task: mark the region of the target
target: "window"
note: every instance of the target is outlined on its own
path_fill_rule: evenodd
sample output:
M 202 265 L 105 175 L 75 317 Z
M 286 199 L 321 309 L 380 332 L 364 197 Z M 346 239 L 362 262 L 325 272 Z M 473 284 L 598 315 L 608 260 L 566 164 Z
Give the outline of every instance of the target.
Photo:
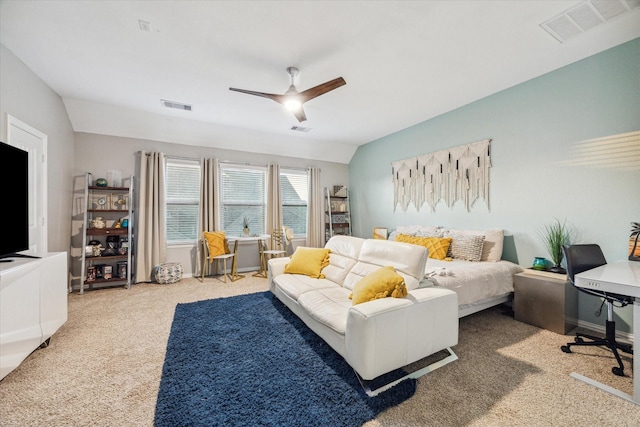
M 245 217 L 249 220 L 250 234 L 265 234 L 266 214 L 266 168 L 262 167 L 238 165 L 221 165 L 221 185 L 222 189 L 221 204 L 221 223 L 226 234 L 239 236 L 243 234 L 243 223 Z
M 296 236 L 306 236 L 307 222 L 308 188 L 308 179 L 306 171 L 289 170 L 281 169 L 280 176 L 280 182 L 283 216 L 283 225 L 290 227 Z
M 165 191 L 167 244 L 173 244 L 191 242 L 198 240 L 198 227 L 201 171 L 200 162 L 196 160 L 187 160 L 171 158 L 166 158 L 165 167 L 166 187 Z

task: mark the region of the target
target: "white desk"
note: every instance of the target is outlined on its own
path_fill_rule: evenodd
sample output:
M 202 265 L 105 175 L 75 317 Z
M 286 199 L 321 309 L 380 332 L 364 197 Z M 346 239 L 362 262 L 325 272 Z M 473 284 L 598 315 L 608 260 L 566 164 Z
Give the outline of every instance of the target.
M 620 294 L 634 297 L 633 310 L 633 322 L 634 348 L 640 341 L 640 262 L 632 261 L 621 261 L 601 266 L 575 275 L 575 283 L 578 287 Z M 637 357 L 633 357 L 633 396 L 627 394 L 596 381 L 575 373 L 570 374 L 574 377 L 634 403 L 640 406 L 640 362 Z
M 261 272 L 264 264 L 264 256 L 261 249 L 265 241 L 271 237 L 268 233 L 256 236 L 226 236 L 227 242 L 235 242 L 234 250 L 235 256 L 233 257 L 231 271 L 231 281 L 235 281 L 240 279 L 244 276 L 237 273 L 237 269 L 238 247 L 240 242 L 257 242 L 259 247 L 259 252 L 261 268 Z M 266 273 L 265 275 L 260 277 L 266 277 Z

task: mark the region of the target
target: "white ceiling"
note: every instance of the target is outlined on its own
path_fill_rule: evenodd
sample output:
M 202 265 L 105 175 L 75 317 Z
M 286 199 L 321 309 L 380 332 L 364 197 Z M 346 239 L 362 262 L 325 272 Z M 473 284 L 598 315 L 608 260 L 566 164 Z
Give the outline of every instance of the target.
M 400 130 L 640 36 L 640 7 L 561 44 L 539 25 L 582 2 L 578 1 L 111 1 L 1 1 L 0 41 L 63 98 L 74 131 L 147 139 L 348 163 L 358 146 Z M 287 66 L 296 66 L 301 70 L 295 86 L 301 91 L 342 75 L 348 84 L 304 104 L 308 120 L 301 124 L 279 104 L 267 99 L 230 91 L 229 87 L 284 94 L 289 84 Z M 191 112 L 162 108 L 160 98 L 193 105 Z M 289 130 L 297 124 L 313 129 L 306 134 Z M 139 20 L 150 23 L 151 32 L 141 31 Z

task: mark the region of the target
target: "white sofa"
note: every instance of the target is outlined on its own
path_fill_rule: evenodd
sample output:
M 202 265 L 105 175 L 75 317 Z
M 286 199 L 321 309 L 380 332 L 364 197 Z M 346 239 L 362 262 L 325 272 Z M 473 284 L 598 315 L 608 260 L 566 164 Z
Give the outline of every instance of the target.
M 290 258 L 273 258 L 268 263 L 268 279 L 271 292 L 287 306 L 349 363 L 363 380 L 369 380 L 422 359 L 434 353 L 447 349 L 451 355 L 446 363 L 458 359 L 449 347 L 456 345 L 458 341 L 458 310 L 457 295 L 454 291 L 435 287 L 417 289 L 424 273 L 428 250 L 421 246 L 383 240 L 365 239 L 347 236 L 333 236 L 324 247 L 330 249 L 330 263 L 322 271 L 326 278 L 316 279 L 304 275 L 283 273 Z M 401 298 L 384 298 L 354 305 L 349 297 L 354 286 L 360 279 L 383 266 L 392 266 L 404 277 L 408 292 L 408 296 Z

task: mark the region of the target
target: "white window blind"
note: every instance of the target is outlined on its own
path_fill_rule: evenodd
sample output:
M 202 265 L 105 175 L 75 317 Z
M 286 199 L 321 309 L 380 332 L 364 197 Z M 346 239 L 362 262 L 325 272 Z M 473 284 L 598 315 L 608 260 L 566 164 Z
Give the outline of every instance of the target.
M 166 180 L 165 198 L 166 210 L 166 220 L 167 242 L 173 244 L 184 242 L 192 242 L 198 239 L 198 226 L 200 191 L 200 162 L 196 160 L 189 160 L 166 158 L 166 168 L 165 172 Z
M 227 235 L 238 236 L 243 234 L 243 224 L 244 218 L 248 218 L 250 234 L 264 234 L 266 221 L 266 168 L 256 166 L 234 165 L 221 165 L 221 182 L 222 190 L 221 205 L 221 222 Z
M 307 222 L 308 186 L 308 179 L 306 171 L 302 171 L 281 169 L 280 174 L 280 184 L 283 214 L 283 225 L 290 227 L 296 236 L 306 236 Z

